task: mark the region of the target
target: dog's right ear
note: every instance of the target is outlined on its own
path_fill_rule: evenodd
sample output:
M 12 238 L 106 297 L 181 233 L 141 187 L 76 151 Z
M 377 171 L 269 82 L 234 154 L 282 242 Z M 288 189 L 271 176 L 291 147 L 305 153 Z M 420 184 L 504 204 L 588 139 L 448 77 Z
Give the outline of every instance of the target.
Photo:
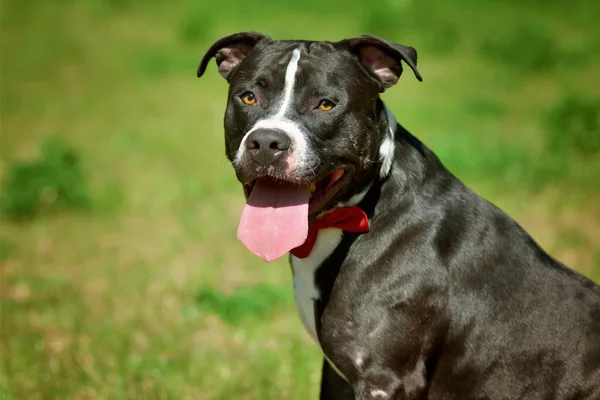
M 197 76 L 201 77 L 204 73 L 211 58 L 215 57 L 218 68 L 221 75 L 228 80 L 234 70 L 246 57 L 260 40 L 265 39 L 271 39 L 263 34 L 255 32 L 240 32 L 222 38 L 213 44 L 206 53 L 199 64 L 197 71 Z
M 379 78 L 382 85 L 382 91 L 396 84 L 402 72 L 402 66 L 401 61 L 405 62 L 413 71 L 416 78 L 422 82 L 422 78 L 416 66 L 417 62 L 417 53 L 414 48 L 394 43 L 381 38 L 370 35 L 364 35 L 358 37 L 342 40 L 340 43 L 349 49 L 358 56 L 363 65 Z

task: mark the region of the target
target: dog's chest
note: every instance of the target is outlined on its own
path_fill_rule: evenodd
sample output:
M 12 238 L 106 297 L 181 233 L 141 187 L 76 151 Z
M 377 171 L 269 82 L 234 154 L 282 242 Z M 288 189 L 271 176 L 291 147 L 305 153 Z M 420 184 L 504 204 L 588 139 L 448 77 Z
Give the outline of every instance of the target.
M 319 231 L 315 244 L 309 256 L 303 259 L 292 256 L 291 261 L 294 279 L 294 292 L 299 315 L 302 322 L 309 335 L 319 344 L 316 326 L 315 301 L 319 299 L 320 294 L 315 282 L 315 273 L 319 266 L 331 255 L 342 239 L 343 231 L 336 228 L 329 228 Z

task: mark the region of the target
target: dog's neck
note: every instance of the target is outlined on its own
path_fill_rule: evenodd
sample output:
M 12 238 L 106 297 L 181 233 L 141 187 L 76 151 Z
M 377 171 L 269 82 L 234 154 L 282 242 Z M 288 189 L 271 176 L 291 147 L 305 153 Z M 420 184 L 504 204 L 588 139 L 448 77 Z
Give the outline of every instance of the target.
M 438 179 L 427 172 L 437 168 L 430 168 L 439 164 L 439 160 L 422 143 L 396 122 L 391 113 L 383 109 L 387 116 L 385 120 L 380 120 L 380 129 L 388 130 L 394 134 L 393 149 L 391 156 L 389 172 L 383 176 L 377 173 L 375 179 L 341 206 L 358 205 L 368 216 L 371 226 L 371 232 L 364 234 L 373 237 L 378 237 L 385 228 L 387 222 L 398 219 L 398 212 L 403 221 L 398 221 L 397 229 L 401 230 L 403 225 L 412 223 L 410 208 L 417 206 L 430 186 L 428 183 L 430 179 Z M 322 311 L 323 307 L 327 304 L 334 283 L 342 265 L 348 258 L 353 246 L 362 234 L 346 232 L 336 248 L 324 261 L 323 265 L 316 270 L 316 281 L 321 295 L 318 304 L 318 309 Z M 387 160 L 382 160 L 379 171 L 383 170 Z
M 379 178 L 384 179 L 389 175 L 394 158 L 395 146 L 395 136 L 397 125 L 396 119 L 390 109 L 384 105 L 386 117 L 387 127 L 385 127 L 384 135 L 379 150 L 381 165 L 379 173 Z
M 358 205 L 366 211 L 370 219 L 376 216 L 368 211 L 374 211 L 374 206 L 382 193 L 388 202 L 405 196 L 410 192 L 415 196 L 413 192 L 422 190 L 422 186 L 427 177 L 428 163 L 439 164 L 437 157 L 432 153 L 416 138 L 407 131 L 404 127 L 397 123 L 395 116 L 382 102 L 381 117 L 379 127 L 383 138 L 379 147 L 379 171 L 375 178 L 349 200 L 340 204 L 340 206 L 349 206 Z
M 393 114 L 389 108 L 379 99 L 378 107 L 380 118 L 376 128 L 381 132 L 380 136 L 382 137 L 379 147 L 377 156 L 377 164 L 379 169 L 373 180 L 367 183 L 356 193 L 347 200 L 342 202 L 338 203 L 337 207 L 346 207 L 359 205 L 373 186 L 386 180 L 390 174 L 396 157 L 396 133 L 400 127 L 399 127 Z

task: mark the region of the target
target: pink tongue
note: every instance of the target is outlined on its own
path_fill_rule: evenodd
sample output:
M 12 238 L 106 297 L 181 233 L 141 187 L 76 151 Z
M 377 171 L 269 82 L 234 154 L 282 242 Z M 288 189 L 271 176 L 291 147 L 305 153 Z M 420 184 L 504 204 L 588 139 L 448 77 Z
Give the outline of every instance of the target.
M 296 186 L 286 183 L 275 182 L 268 178 L 262 178 L 257 180 L 241 216 L 237 234 L 238 239 L 254 254 L 268 262 L 272 261 L 282 256 L 294 248 L 304 243 L 308 234 L 308 205 L 310 194 L 308 186 Z

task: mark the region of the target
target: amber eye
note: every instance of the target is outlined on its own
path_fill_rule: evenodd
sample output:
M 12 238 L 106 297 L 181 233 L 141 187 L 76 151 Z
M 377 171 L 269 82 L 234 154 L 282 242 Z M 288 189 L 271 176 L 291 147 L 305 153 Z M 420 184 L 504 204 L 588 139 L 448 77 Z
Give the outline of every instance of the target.
M 329 100 L 325 99 L 321 100 L 318 106 L 319 109 L 323 111 L 330 111 L 335 105 L 334 103 Z
M 254 93 L 247 91 L 249 92 L 245 92 L 240 96 L 242 100 L 245 104 L 250 105 L 254 104 L 256 102 L 256 98 L 254 94 Z

